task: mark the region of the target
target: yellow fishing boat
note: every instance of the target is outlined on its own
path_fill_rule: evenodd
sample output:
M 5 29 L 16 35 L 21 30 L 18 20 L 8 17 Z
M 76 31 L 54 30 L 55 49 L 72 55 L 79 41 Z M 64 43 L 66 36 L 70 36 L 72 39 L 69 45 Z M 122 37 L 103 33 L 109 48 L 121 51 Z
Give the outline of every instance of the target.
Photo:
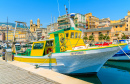
M 32 49 L 28 49 L 23 53 L 19 53 L 14 55 L 14 60 L 27 63 L 34 65 L 39 65 L 39 66 L 47 69 L 51 69 L 58 72 L 66 74 L 74 74 L 95 73 L 99 71 L 99 70 L 105 62 L 120 50 L 119 46 L 122 48 L 126 46 L 127 45 L 126 43 L 118 44 L 114 44 L 107 46 L 97 47 L 99 46 L 92 47 L 88 47 L 88 45 L 86 45 L 81 37 L 81 30 L 73 27 L 69 27 L 71 28 L 64 29 L 50 33 L 50 38 L 48 39 L 38 41 L 34 42 L 33 43 Z

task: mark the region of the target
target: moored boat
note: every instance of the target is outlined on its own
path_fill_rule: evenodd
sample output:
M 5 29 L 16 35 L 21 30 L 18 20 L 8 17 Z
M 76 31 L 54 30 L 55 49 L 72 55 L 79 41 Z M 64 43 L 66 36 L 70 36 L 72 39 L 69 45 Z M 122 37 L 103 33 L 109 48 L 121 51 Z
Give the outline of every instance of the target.
M 126 43 L 116 44 L 111 44 L 108 46 L 99 46 L 89 47 L 87 43 L 86 45 L 81 37 L 81 35 L 82 33 L 80 29 L 75 27 L 75 25 L 72 19 L 68 16 L 68 20 L 70 21 L 71 26 L 67 28 L 56 31 L 53 32 L 48 35 L 50 35 L 49 39 L 40 40 L 35 42 L 33 42 L 32 49 L 28 49 L 24 52 L 14 54 L 14 60 L 16 60 L 22 62 L 28 63 L 33 65 L 37 65 L 43 68 L 50 69 L 57 72 L 65 74 L 82 74 L 97 73 L 106 61 L 110 58 L 120 50 L 119 45 L 122 49 L 123 48 L 126 46 Z M 66 15 L 68 15 L 67 13 Z
M 14 55 L 14 60 L 15 60 L 27 63 L 34 65 L 39 65 L 39 66 L 47 69 L 51 69 L 57 72 L 63 73 L 66 74 L 78 74 L 93 73 L 97 73 L 102 66 L 106 61 L 120 50 L 119 46 L 122 48 L 126 46 L 126 43 L 118 44 L 110 44 L 109 46 L 105 46 L 97 47 L 99 46 L 92 47 L 88 47 L 88 45 L 85 45 L 82 38 L 81 37 L 81 31 L 78 29 L 73 27 L 69 27 L 71 28 L 64 29 L 50 33 L 50 38 L 48 39 L 43 40 L 34 42 L 31 50 L 29 49 L 27 50 L 23 53 L 19 53 Z M 48 57 L 49 53 L 51 55 Z

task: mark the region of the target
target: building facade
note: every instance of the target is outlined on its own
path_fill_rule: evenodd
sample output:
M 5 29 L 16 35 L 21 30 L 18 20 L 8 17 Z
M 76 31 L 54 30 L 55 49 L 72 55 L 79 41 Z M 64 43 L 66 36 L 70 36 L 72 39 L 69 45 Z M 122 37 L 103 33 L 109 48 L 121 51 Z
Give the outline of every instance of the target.
M 71 17 L 71 18 L 74 22 L 75 26 L 78 28 L 86 28 L 86 23 L 85 16 L 79 13 L 70 13 L 72 14 L 65 15 L 58 17 L 57 21 L 58 23 L 58 29 L 63 29 L 67 28 L 71 26 L 70 23 L 69 17 Z
M 99 18 L 98 18 L 94 16 L 92 16 L 92 13 L 87 13 L 86 15 L 85 13 L 86 23 L 86 28 L 88 29 L 97 28 L 97 27 L 99 23 Z
M 30 20 L 30 30 L 31 32 L 35 32 L 36 30 L 36 29 L 40 28 L 41 23 L 40 25 L 40 19 L 38 17 L 37 22 L 37 24 L 34 23 L 34 25 L 32 20 Z
M 35 36 L 37 40 L 39 40 L 45 38 L 46 38 L 47 34 L 47 28 L 38 28 L 38 30 L 37 28 L 35 33 L 37 33 L 35 35 L 37 36 Z
M 58 29 L 64 29 L 70 27 L 70 22 L 67 15 L 63 15 L 63 16 L 58 17 L 57 21 L 58 25 Z
M 51 32 L 59 30 L 58 27 L 58 23 L 52 23 L 54 24 L 47 25 L 47 33 L 51 33 Z
M 74 17 L 74 22 L 76 27 L 79 28 L 84 28 L 82 29 L 86 28 L 86 23 L 85 16 L 81 14 L 77 13 L 76 13 Z
M 97 26 L 98 28 L 103 27 L 108 27 L 110 24 L 110 18 L 102 18 L 104 19 L 99 19 L 99 25 Z
M 100 34 L 101 34 L 105 35 L 103 36 L 108 35 L 110 38 L 111 39 L 106 41 L 113 41 L 113 39 L 116 39 L 112 36 L 111 32 L 114 32 L 114 29 L 111 27 L 101 27 L 103 28 L 98 28 L 88 29 L 85 31 L 84 32 L 88 39 L 89 41 L 89 36 L 91 36 L 91 34 L 94 38 L 95 43 L 96 42 L 100 42 L 99 38 Z

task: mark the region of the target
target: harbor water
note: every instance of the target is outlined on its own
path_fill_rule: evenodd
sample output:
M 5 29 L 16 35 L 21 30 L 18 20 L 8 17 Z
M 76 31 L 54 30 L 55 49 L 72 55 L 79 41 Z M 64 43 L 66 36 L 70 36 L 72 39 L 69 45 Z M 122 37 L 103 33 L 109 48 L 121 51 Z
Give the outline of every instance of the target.
M 71 76 L 85 81 L 86 81 L 96 84 L 130 84 L 130 62 L 113 61 L 107 61 L 104 65 L 96 75 L 88 75 L 84 76 L 86 75 L 78 76 Z

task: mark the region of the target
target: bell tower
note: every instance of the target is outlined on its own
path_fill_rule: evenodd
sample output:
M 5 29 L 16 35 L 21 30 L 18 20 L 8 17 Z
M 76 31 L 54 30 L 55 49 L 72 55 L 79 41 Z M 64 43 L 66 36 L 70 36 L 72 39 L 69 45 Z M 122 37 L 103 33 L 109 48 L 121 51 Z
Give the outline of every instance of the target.
M 128 15 L 130 15 L 130 11 L 128 9 Z
M 40 28 L 40 21 L 38 17 L 37 22 L 37 28 Z
M 34 21 L 30 20 L 30 29 L 32 29 L 33 22 Z

